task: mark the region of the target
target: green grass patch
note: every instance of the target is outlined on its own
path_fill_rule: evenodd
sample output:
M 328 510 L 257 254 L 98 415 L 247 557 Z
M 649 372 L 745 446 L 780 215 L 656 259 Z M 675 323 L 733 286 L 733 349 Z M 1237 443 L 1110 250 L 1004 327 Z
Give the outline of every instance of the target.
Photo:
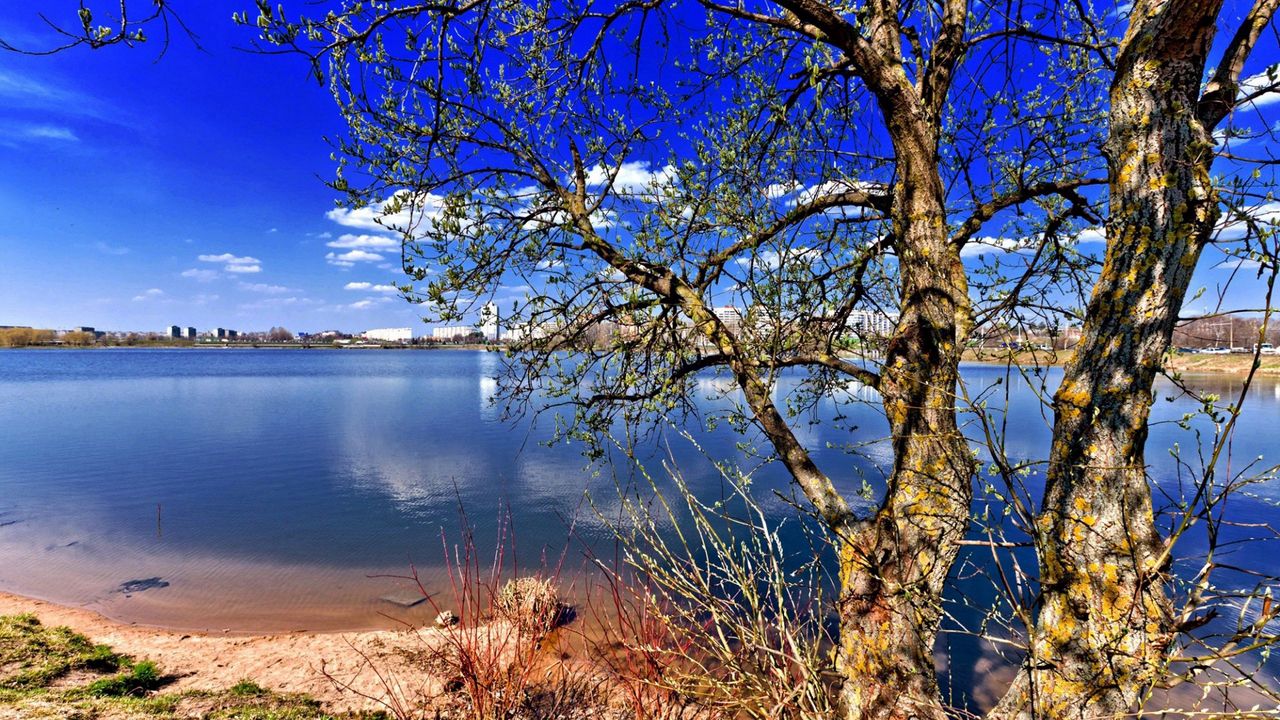
M 177 719 L 224 720 L 375 720 L 387 717 L 381 713 L 330 713 L 317 701 L 307 696 L 274 692 L 247 678 L 219 692 L 190 691 L 178 693 L 157 693 L 167 680 L 152 661 L 135 661 L 64 627 L 46 627 L 32 614 L 8 616 L 0 616 L 0 717 L 19 717 L 32 720 L 173 720 Z M 54 687 L 52 683 L 76 669 L 108 674 L 78 687 Z
M 229 691 L 232 695 L 243 697 L 258 697 L 269 694 L 267 690 L 251 680 L 247 679 L 242 679 L 230 688 Z
M 159 688 L 164 683 L 157 667 L 152 661 L 143 661 L 135 664 L 127 671 L 110 677 L 97 680 L 89 684 L 86 689 L 87 694 L 99 697 L 143 696 Z
M 15 689 L 44 687 L 71 671 L 80 669 L 112 673 L 128 661 L 114 652 L 107 646 L 94 644 L 87 638 L 65 627 L 46 627 L 32 614 L 11 616 L 0 616 L 0 688 Z

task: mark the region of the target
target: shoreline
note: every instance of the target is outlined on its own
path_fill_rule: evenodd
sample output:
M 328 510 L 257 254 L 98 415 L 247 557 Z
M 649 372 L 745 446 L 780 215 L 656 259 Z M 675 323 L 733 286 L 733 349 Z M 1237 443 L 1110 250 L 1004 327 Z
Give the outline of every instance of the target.
M 410 667 L 402 658 L 438 634 L 434 629 L 370 630 L 347 632 L 300 631 L 270 634 L 243 634 L 182 631 L 116 621 L 90 610 L 0 591 L 0 615 L 34 614 L 46 627 L 66 626 L 98 643 L 109 645 L 116 651 L 140 659 L 152 660 L 177 679 L 167 688 L 173 691 L 219 691 L 248 678 L 274 692 L 303 693 L 320 701 L 332 710 L 349 711 L 385 709 L 379 698 L 387 696 L 385 684 L 370 668 L 370 660 L 375 660 L 383 677 L 393 676 L 399 694 L 421 697 L 440 684 L 440 679 Z M 338 688 L 332 678 L 350 686 L 349 691 Z
M 124 350 L 135 351 L 158 350 L 316 350 L 327 351 L 348 350 L 425 351 L 474 351 L 505 352 L 508 347 L 500 345 L 459 344 L 441 345 L 350 345 L 282 343 L 277 344 L 172 344 L 71 346 L 45 345 L 0 348 L 0 350 L 32 350 L 49 351 L 72 350 Z M 1165 373 L 1178 374 L 1243 376 L 1248 373 L 1254 358 L 1253 353 L 1238 353 L 1227 355 L 1189 354 L 1175 354 L 1164 369 Z M 1072 356 L 1071 350 L 1020 352 L 993 350 L 967 350 L 962 357 L 962 362 L 990 365 L 1010 365 L 1029 368 L 1064 366 Z M 1280 377 L 1280 355 L 1263 355 L 1260 359 L 1257 377 Z M 850 359 L 861 359 L 867 356 L 855 355 L 846 356 Z
M 1163 371 L 1168 374 L 1245 376 L 1249 371 L 1254 359 L 1253 353 L 1241 353 L 1225 355 L 1197 354 L 1178 354 L 1173 356 Z M 1065 365 L 1073 356 L 1070 350 L 1013 353 L 996 351 L 986 352 L 965 351 L 962 361 L 989 365 L 1010 365 L 1022 367 L 1052 367 Z M 1280 356 L 1264 355 L 1259 358 L 1259 365 L 1256 376 L 1280 378 Z

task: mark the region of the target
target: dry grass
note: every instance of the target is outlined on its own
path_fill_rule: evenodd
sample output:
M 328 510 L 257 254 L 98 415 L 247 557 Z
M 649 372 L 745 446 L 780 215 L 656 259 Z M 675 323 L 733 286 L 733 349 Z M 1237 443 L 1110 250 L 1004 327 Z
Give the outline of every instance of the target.
M 554 584 L 550 579 L 534 576 L 511 579 L 501 586 L 493 601 L 493 611 L 496 616 L 534 633 L 546 633 L 559 624 L 565 612 L 565 607 L 561 602 Z

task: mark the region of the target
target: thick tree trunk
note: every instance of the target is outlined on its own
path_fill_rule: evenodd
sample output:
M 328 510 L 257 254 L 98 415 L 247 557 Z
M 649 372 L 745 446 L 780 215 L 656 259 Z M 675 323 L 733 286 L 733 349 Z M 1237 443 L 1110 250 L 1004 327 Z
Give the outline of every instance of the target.
M 935 677 L 933 652 L 940 619 L 942 590 L 968 523 L 973 458 L 956 422 L 955 405 L 959 359 L 972 320 L 966 278 L 957 249 L 947 242 L 941 186 L 933 165 L 900 163 L 900 173 L 913 175 L 897 189 L 894 208 L 901 277 L 901 317 L 887 350 L 879 387 L 891 428 L 895 457 L 884 503 L 874 518 L 842 540 L 839 661 L 844 678 L 842 700 L 847 718 L 870 719 L 946 718 Z
M 1163 583 L 1169 554 L 1155 525 L 1144 454 L 1153 380 L 1160 369 L 1195 265 L 1218 215 L 1217 200 L 1208 173 L 1214 144 L 1196 116 L 1196 104 L 1217 10 L 1214 2 L 1171 4 L 1139 3 L 1121 54 L 1111 92 L 1111 131 L 1107 149 L 1111 177 L 1107 251 L 1077 347 L 1054 399 L 1055 423 L 1045 495 L 1036 530 L 1042 596 L 1028 658 L 1016 683 L 993 715 L 1036 719 L 1117 717 L 1133 711 L 1162 672 L 1176 630 Z

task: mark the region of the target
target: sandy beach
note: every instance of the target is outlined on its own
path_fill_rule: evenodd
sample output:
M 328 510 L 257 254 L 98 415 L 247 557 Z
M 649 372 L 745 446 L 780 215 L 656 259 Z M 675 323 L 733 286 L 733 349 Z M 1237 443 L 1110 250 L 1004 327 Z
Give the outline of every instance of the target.
M 0 615 L 35 614 L 45 626 L 66 626 L 123 654 L 155 661 L 163 671 L 179 677 L 167 690 L 221 690 L 246 678 L 278 692 L 309 694 L 333 710 L 383 709 L 382 700 L 406 701 L 435 693 L 440 682 L 403 661 L 403 651 L 410 651 L 438 636 L 436 630 L 376 631 L 337 633 L 294 633 L 247 636 L 184 632 L 113 622 L 93 612 L 0 592 Z M 387 684 L 397 687 L 395 699 L 388 696 Z M 377 673 L 373 672 L 368 659 L 377 659 Z

